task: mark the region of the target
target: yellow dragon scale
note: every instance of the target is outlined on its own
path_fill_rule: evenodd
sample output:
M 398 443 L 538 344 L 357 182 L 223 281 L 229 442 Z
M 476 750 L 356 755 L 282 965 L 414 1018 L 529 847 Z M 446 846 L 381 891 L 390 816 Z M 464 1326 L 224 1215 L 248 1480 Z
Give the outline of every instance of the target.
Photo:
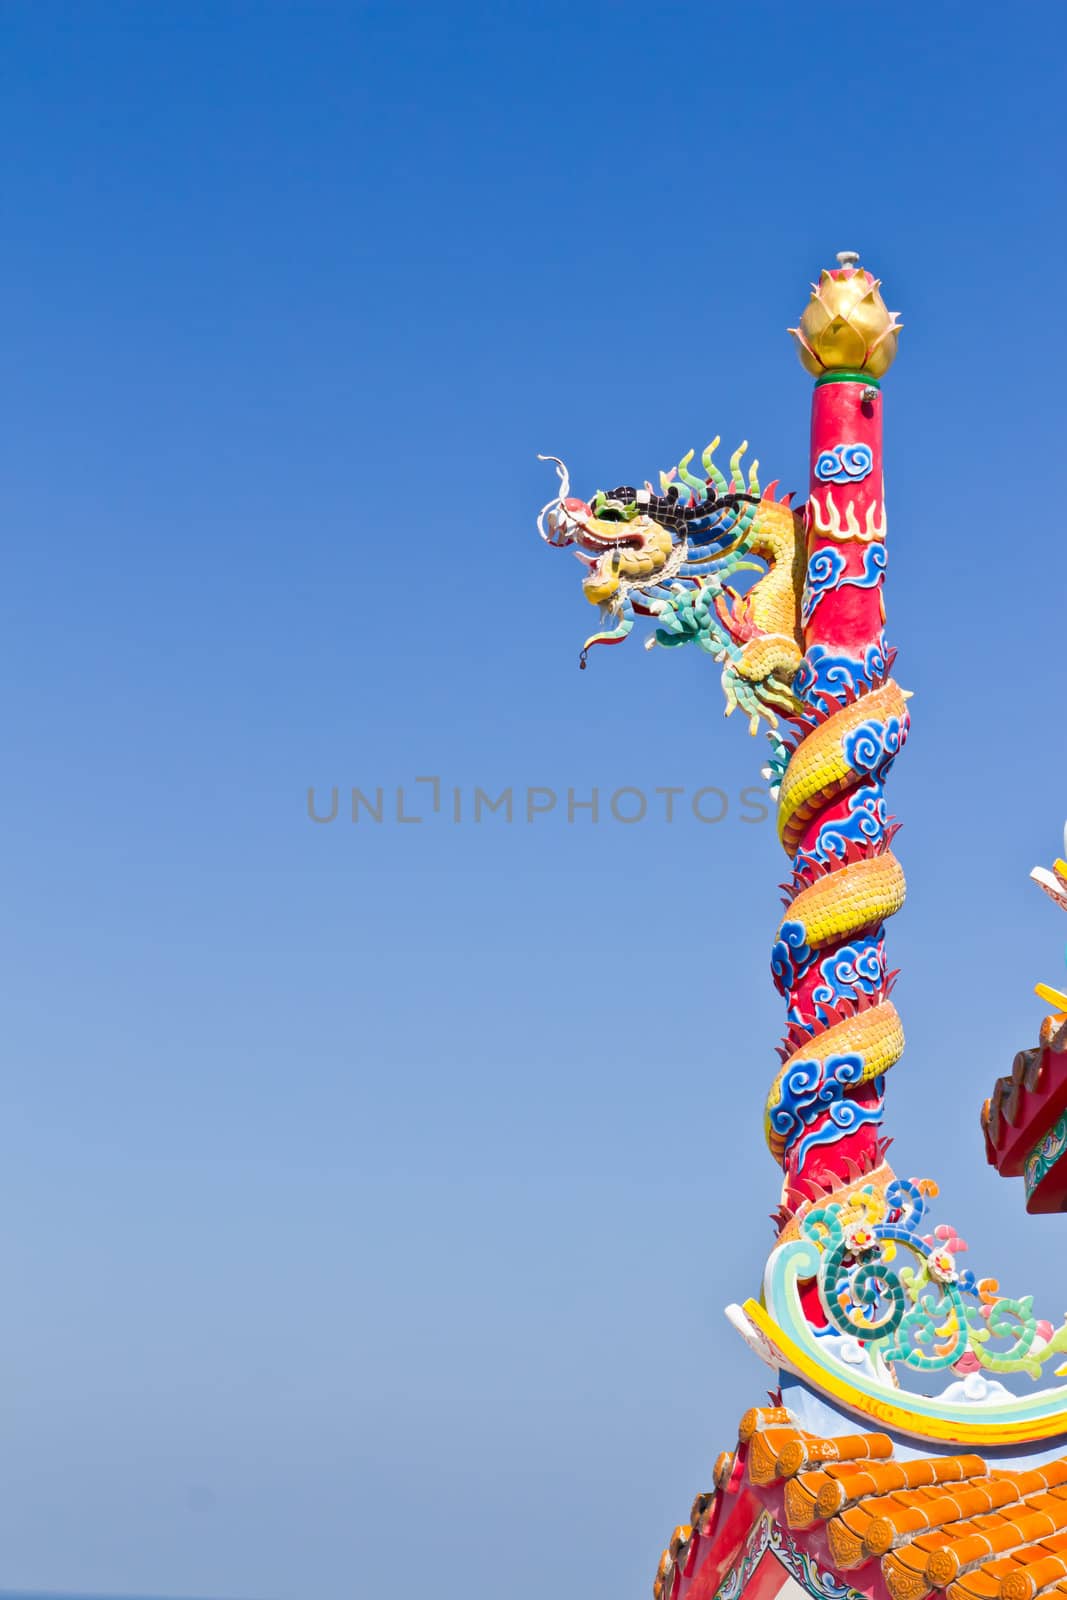
M 804 888 L 792 902 L 783 921 L 799 922 L 804 925 L 806 945 L 814 949 L 839 939 L 873 928 L 901 909 L 905 899 L 906 887 L 902 866 L 890 850 L 880 855 L 856 861 Z
M 839 710 L 804 738 L 790 761 L 783 780 L 779 797 L 778 830 L 782 845 L 790 855 L 795 855 L 806 824 L 830 801 L 855 785 L 856 773 L 844 749 L 845 737 L 873 719 L 896 717 L 903 720 L 906 715 L 906 696 L 893 679 Z
M 804 1063 L 827 1060 L 831 1056 L 860 1055 L 864 1065 L 854 1082 L 867 1082 L 889 1070 L 902 1055 L 905 1041 L 901 1019 L 892 1001 L 885 1001 L 833 1025 L 796 1051 L 783 1065 L 776 1076 L 767 1099 L 765 1114 L 765 1133 L 768 1145 L 776 1160 L 782 1161 L 787 1142 L 775 1132 L 771 1116 L 781 1101 L 781 1090 L 786 1078 Z

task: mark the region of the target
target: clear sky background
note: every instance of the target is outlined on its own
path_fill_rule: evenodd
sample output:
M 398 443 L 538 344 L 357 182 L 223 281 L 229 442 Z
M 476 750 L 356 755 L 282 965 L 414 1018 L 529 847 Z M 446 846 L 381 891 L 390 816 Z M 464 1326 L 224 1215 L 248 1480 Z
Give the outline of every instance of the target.
M 623 648 L 575 665 L 590 620 L 576 562 L 539 544 L 533 518 L 555 482 L 537 450 L 566 454 L 580 491 L 651 476 L 712 436 L 752 440 L 767 475 L 804 490 L 809 386 L 784 333 L 835 250 L 860 249 L 907 329 L 886 390 L 891 629 L 915 724 L 891 786 L 911 895 L 889 936 L 910 1043 L 888 1096 L 898 1170 L 936 1177 L 974 1265 L 1058 1320 L 1067 1304 L 1067 1220 L 1026 1218 L 1021 1191 L 985 1168 L 978 1106 L 1042 1019 L 1032 982 L 1061 980 L 1067 923 L 1026 878 L 1058 851 L 1064 810 L 1064 30 L 1059 6 L 695 4 L 36 4 L 4 4 L 3 494 L 6 729 L 0 1374 L 0 1586 L 255 1597 L 638 1595 L 648 1592 L 660 1549 L 770 1378 L 725 1325 L 720 1308 L 756 1288 L 778 1186 L 759 1128 L 782 1015 L 766 969 L 784 865 L 770 823 L 744 823 L 736 796 L 757 779 L 763 749 L 723 717 L 716 669 L 703 655 Z M 576 819 L 451 821 L 452 790 L 508 787 L 721 787 L 733 803 L 720 825 Z M 351 786 L 386 791 L 383 823 L 344 820 Z M 308 821 L 307 786 L 343 791 L 335 824 Z M 446 792 L 436 817 L 415 777 L 437 774 Z M 397 785 L 424 822 L 396 823 Z

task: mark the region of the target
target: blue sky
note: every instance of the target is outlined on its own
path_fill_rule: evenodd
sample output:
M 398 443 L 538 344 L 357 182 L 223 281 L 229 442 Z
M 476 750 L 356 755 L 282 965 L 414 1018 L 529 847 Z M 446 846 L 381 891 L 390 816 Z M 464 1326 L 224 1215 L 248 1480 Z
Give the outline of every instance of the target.
M 888 1097 L 898 1170 L 937 1177 L 975 1265 L 1057 1318 L 1067 1301 L 1061 1220 L 1025 1218 L 1021 1194 L 985 1169 L 977 1108 L 1041 1021 L 1031 984 L 1062 975 L 1064 920 L 1026 878 L 1057 851 L 1067 794 L 1063 741 L 1062 17 L 1053 5 L 963 6 L 253 4 L 5 6 L 4 499 L 7 780 L 0 1362 L 0 1582 L 11 1587 L 270 1597 L 487 1593 L 645 1594 L 661 1547 L 769 1378 L 728 1331 L 720 1307 L 756 1287 L 777 1187 L 758 1124 L 781 1015 L 766 969 L 783 863 L 769 824 L 745 824 L 735 797 L 758 778 L 761 750 L 722 715 L 712 664 L 631 644 L 574 670 L 589 619 L 575 562 L 541 547 L 532 520 L 553 484 L 536 451 L 566 454 L 579 490 L 650 476 L 714 434 L 751 440 L 768 476 L 804 488 L 809 387 L 785 336 L 819 267 L 852 247 L 881 275 L 907 330 L 887 391 L 891 629 L 915 724 L 891 788 L 911 894 L 889 937 L 910 1044 Z M 311 824 L 305 792 L 406 787 L 431 774 L 452 789 L 719 786 L 733 802 L 721 824 L 538 819 Z

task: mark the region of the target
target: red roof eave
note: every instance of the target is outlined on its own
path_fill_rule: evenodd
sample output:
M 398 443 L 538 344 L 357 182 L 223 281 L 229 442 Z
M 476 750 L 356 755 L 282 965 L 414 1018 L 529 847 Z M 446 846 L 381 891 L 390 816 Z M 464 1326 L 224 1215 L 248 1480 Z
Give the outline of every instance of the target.
M 1019 1052 L 1014 1059 L 1011 1075 L 998 1079 L 992 1095 L 983 1108 L 982 1119 L 988 1161 L 1004 1176 L 1021 1176 L 1026 1158 L 1067 1108 L 1067 1023 L 1051 1029 L 1047 1024 L 1042 1030 L 1042 1043 L 1036 1048 Z

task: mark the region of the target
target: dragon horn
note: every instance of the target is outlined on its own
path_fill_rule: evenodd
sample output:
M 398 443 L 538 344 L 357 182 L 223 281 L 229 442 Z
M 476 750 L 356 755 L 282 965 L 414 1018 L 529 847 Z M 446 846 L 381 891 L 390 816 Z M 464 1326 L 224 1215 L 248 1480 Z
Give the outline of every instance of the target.
M 702 453 L 702 463 L 706 472 L 710 476 L 712 469 L 712 458 L 720 443 L 720 436 L 716 436 L 707 446 Z
M 744 479 L 739 467 L 740 459 L 748 447 L 748 440 L 742 442 L 730 457 L 731 479 L 731 487 L 736 491 L 744 491 Z
M 666 496 L 678 469 L 673 467 L 669 472 L 660 472 L 659 477 L 662 496 Z
M 692 492 L 692 501 L 703 500 L 706 496 L 706 486 L 704 482 L 697 478 L 688 471 L 688 467 L 693 458 L 695 451 L 691 449 L 682 459 L 677 468 L 679 478 Z
M 712 459 L 715 450 L 719 444 L 720 440 L 718 436 L 709 444 L 702 457 L 702 463 L 717 492 L 721 494 L 728 491 L 728 485 L 726 479 Z

